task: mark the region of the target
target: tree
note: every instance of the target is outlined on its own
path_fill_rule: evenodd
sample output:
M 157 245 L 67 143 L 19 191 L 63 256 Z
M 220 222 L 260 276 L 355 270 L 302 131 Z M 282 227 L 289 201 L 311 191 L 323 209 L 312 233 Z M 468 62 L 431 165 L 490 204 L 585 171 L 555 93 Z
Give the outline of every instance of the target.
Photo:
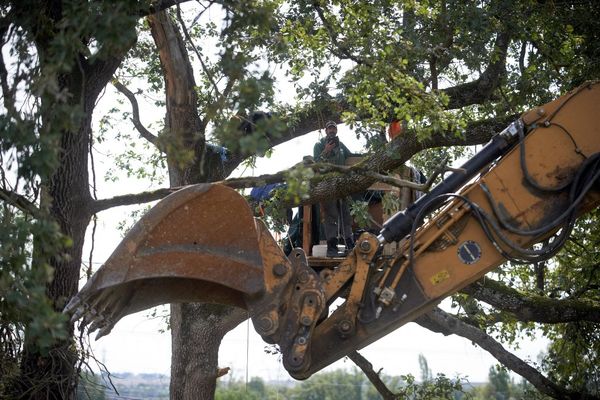
M 421 368 L 422 378 L 422 382 L 418 384 L 412 375 L 402 375 L 398 377 L 390 377 L 382 373 L 382 370 L 375 372 L 372 364 L 356 351 L 348 356 L 359 367 L 369 380 L 372 385 L 369 389 L 366 395 L 368 399 L 376 398 L 391 399 L 405 398 L 414 399 L 460 399 L 464 393 L 461 378 L 449 379 L 443 374 L 437 374 L 434 379 L 431 371 L 428 367 L 426 358 L 421 354 L 419 356 L 419 363 Z
M 490 394 L 494 399 L 502 400 L 510 398 L 510 387 L 512 384 L 510 377 L 507 371 L 501 367 L 495 366 L 490 367 L 489 376 L 488 374 L 489 380 Z
M 19 393 L 30 398 L 62 398 L 73 394 L 75 386 L 73 377 L 75 358 L 68 335 L 72 334 L 72 326 L 63 327 L 64 317 L 58 314 L 68 299 L 77 292 L 84 232 L 94 211 L 86 167 L 91 135 L 91 116 L 96 99 L 118 66 L 122 57 L 135 40 L 134 26 L 137 12 L 145 9 L 135 2 L 90 7 L 72 2 L 6 2 L 2 6 L 2 45 L 10 50 L 8 60 L 1 59 L 2 90 L 5 110 L 2 119 L 6 134 L 2 136 L 2 155 L 6 162 L 2 168 L 3 217 L 14 220 L 22 233 L 31 226 L 33 231 L 16 235 L 15 246 L 6 249 L 3 258 L 17 274 L 9 289 L 19 296 L 8 308 L 16 306 L 33 291 L 38 304 L 24 305 L 31 312 L 7 320 L 8 338 L 14 348 L 9 355 L 20 369 L 10 389 L 15 398 Z M 108 27 L 117 28 L 122 33 L 117 37 L 109 33 Z M 49 335 L 40 335 L 46 322 L 51 329 Z M 24 341 L 14 347 L 15 339 Z M 77 26 L 68 21 L 82 21 Z
M 165 69 L 167 121 L 163 135 L 142 133 L 167 158 L 172 185 L 223 179 L 241 160 L 264 152 L 279 143 L 318 128 L 326 119 L 344 120 L 371 137 L 393 119 L 406 121 L 406 134 L 374 150 L 360 167 L 370 171 L 389 171 L 412 158 L 416 164 L 426 157 L 416 154 L 427 148 L 484 143 L 524 109 L 544 102 L 584 80 L 598 78 L 598 12 L 595 2 L 563 2 L 546 5 L 528 1 L 471 3 L 449 2 L 391 2 L 383 0 L 367 4 L 348 2 L 210 2 L 199 7 L 214 7 L 225 16 L 221 31 L 210 23 L 194 26 L 192 16 L 185 16 L 192 30 L 186 41 L 202 65 L 202 80 L 194 85 L 185 58 L 181 40 L 164 14 L 150 17 L 153 41 L 163 44 L 147 69 L 161 65 Z M 14 48 L 19 67 L 8 70 L 4 59 L 1 74 L 7 136 L 2 136 L 2 155 L 6 160 L 10 151 L 20 155 L 12 160 L 22 178 L 15 184 L 3 163 L 3 217 L 20 227 L 19 233 L 36 226 L 33 258 L 27 260 L 31 236 L 2 234 L 3 256 L 19 273 L 14 285 L 32 282 L 42 288 L 49 277 L 44 265 L 52 266 L 53 277 L 46 290 L 55 312 L 76 292 L 85 229 L 94 214 L 116 205 L 129 204 L 160 198 L 169 190 L 97 200 L 89 190 L 88 158 L 92 135 L 91 117 L 97 98 L 135 41 L 135 23 L 143 16 L 179 2 L 175 1 L 110 3 L 50 2 L 11 2 L 2 7 L 4 48 Z M 578 357 L 561 357 L 565 353 L 588 356 L 590 365 L 599 365 L 597 348 L 570 345 L 577 332 L 573 324 L 585 326 L 583 338 L 594 338 L 598 331 L 598 277 L 594 252 L 584 251 L 595 243 L 594 216 L 580 227 L 581 237 L 565 257 L 582 269 L 567 285 L 559 274 L 568 261 L 559 257 L 554 265 L 528 267 L 508 265 L 492 279 L 474 283 L 456 298 L 457 304 L 474 301 L 469 314 L 451 315 L 438 309 L 418 320 L 421 325 L 444 334 L 461 334 L 494 354 L 502 364 L 526 377 L 539 390 L 556 398 L 598 394 L 597 381 L 575 366 Z M 11 347 L 1 355 L 13 360 L 17 350 L 18 382 L 40 389 L 43 397 L 60 397 L 73 392 L 74 357 L 70 349 L 71 325 L 61 332 L 61 316 L 33 308 L 24 318 L 5 313 Z M 174 353 L 191 356 L 183 364 L 215 352 L 219 339 L 195 356 L 177 343 L 188 343 L 205 325 L 221 325 L 218 337 L 229 326 L 221 313 L 232 316 L 232 310 L 183 307 L 172 314 L 176 325 L 180 315 L 182 342 L 175 340 Z M 505 350 L 491 335 L 511 343 L 520 333 L 531 334 L 535 326 L 543 326 L 556 345 L 544 364 L 548 377 Z M 375 179 L 357 168 L 348 173 L 316 176 L 302 201 L 309 203 L 366 189 Z M 284 66 L 298 90 L 298 101 L 290 105 L 277 104 L 273 95 L 273 76 L 267 68 L 255 74 L 260 53 L 276 65 Z M 44 353 L 34 332 L 43 315 L 48 316 L 59 342 Z M 222 42 L 216 62 L 207 65 L 209 49 L 200 47 L 212 37 Z M 211 355 L 208 363 L 190 366 L 210 381 L 216 359 Z M 253 121 L 251 112 L 268 106 L 276 117 Z M 38 342 L 22 352 L 17 341 L 25 328 L 25 344 Z M 16 243 L 18 251 L 6 251 L 5 243 Z M 52 355 L 64 353 L 60 363 L 52 363 Z M 492 312 L 480 306 L 479 301 L 491 304 Z M 206 145 L 209 137 L 218 145 Z M 15 311 L 16 301 L 6 307 Z M 132 52 L 143 49 L 140 42 Z
M 106 400 L 107 398 L 105 390 L 106 388 L 102 381 L 102 379 L 100 376 L 92 374 L 84 373 L 79 382 L 76 392 L 76 396 L 77 400 Z
M 244 383 L 236 380 L 232 380 L 223 384 L 220 382 L 215 393 L 215 400 L 252 399 L 269 399 L 288 398 L 287 388 L 283 387 L 274 387 L 265 383 L 261 378 L 252 377 L 249 382 Z
M 419 355 L 419 364 L 421 372 L 421 381 L 424 382 L 430 381 L 432 378 L 432 372 L 428 365 L 427 359 L 426 359 L 424 355 L 420 354 Z
M 475 400 L 492 399 L 512 399 L 516 398 L 549 399 L 550 397 L 546 396 L 535 390 L 535 388 L 525 380 L 518 384 L 514 383 L 507 370 L 497 365 L 490 367 L 488 377 L 489 381 L 485 385 L 474 388 L 471 392 Z
M 77 292 L 85 231 L 92 216 L 102 209 L 91 192 L 87 164 L 92 141 L 92 115 L 97 99 L 128 51 L 136 40 L 135 24 L 139 17 L 166 6 L 134 1 L 91 3 L 73 1 L 3 2 L 0 9 L 3 56 L 0 60 L 0 77 L 4 109 L 2 116 L 2 206 L 3 227 L 2 232 L 2 262 L 9 268 L 2 268 L 2 365 L 10 370 L 8 375 L 3 374 L 1 388 L 10 398 L 69 398 L 74 397 L 77 379 L 76 358 L 72 341 L 73 327 L 60 312 L 68 300 Z
M 292 389 L 290 397 L 295 397 L 306 400 L 329 399 L 338 399 L 361 400 L 366 389 L 367 382 L 363 374 L 359 371 L 355 369 L 351 372 L 347 372 L 340 370 L 320 374 L 309 380 L 304 382 Z
M 261 92 L 254 93 L 247 88 L 261 82 L 249 73 L 246 66 L 254 59 L 244 51 L 251 52 L 256 44 L 235 38 L 227 41 L 227 46 L 220 60 L 222 71 L 208 69 L 200 54 L 196 54 L 203 65 L 205 91 L 198 95 L 192 65 L 185 50 L 186 45 L 172 15 L 162 12 L 148 17 L 151 34 L 157 48 L 164 81 L 164 91 L 166 95 L 166 121 L 161 136 L 153 135 L 138 122 L 137 128 L 143 136 L 153 144 L 165 155 L 169 168 L 170 186 L 175 187 L 196 183 L 210 182 L 224 179 L 248 154 L 248 149 L 230 145 L 227 151 L 227 159 L 223 161 L 219 149 L 225 149 L 207 144 L 206 131 L 208 124 L 220 121 L 216 116 L 235 111 L 235 107 L 240 107 L 239 113 L 258 106 L 257 102 L 263 100 L 264 96 Z M 171 391 L 171 398 L 212 398 L 216 387 L 217 358 L 220 341 L 226 333 L 247 317 L 246 313 L 238 309 L 218 305 L 196 304 L 172 304 L 170 322 L 173 344 Z M 128 97 L 135 107 L 137 103 L 133 94 L 123 84 L 117 83 L 117 88 Z M 183 31 L 189 40 L 189 33 L 178 7 L 177 17 Z M 214 82 L 226 78 L 225 86 L 221 91 Z M 239 35 L 240 31 L 232 30 L 225 35 Z M 251 98 L 244 98 L 240 95 L 244 90 Z M 233 14 L 232 19 L 240 19 L 243 15 Z M 233 50 L 234 45 L 242 46 L 242 50 Z M 251 13 L 261 13 L 259 8 Z

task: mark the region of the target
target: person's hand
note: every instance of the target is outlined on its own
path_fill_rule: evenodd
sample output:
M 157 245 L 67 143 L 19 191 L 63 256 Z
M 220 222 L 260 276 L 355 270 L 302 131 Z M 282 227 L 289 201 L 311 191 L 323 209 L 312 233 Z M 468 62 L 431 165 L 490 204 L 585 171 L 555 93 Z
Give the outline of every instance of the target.
M 325 146 L 324 152 L 328 154 L 333 150 L 336 146 L 335 142 L 327 142 Z

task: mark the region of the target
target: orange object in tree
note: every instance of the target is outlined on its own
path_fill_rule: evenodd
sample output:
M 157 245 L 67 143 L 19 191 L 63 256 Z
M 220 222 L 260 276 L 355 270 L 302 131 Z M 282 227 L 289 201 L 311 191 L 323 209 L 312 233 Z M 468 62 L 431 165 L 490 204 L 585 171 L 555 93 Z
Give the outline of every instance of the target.
M 397 120 L 393 120 L 390 124 L 388 128 L 388 134 L 390 142 L 392 140 L 401 134 L 403 130 L 402 122 Z

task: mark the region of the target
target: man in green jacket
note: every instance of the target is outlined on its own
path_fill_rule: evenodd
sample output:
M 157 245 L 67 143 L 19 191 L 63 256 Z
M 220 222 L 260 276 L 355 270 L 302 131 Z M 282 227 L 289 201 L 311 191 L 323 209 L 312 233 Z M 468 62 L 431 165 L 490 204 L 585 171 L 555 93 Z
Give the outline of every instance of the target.
M 344 239 L 347 250 L 353 249 L 354 245 L 352 230 L 352 221 L 348 206 L 348 199 L 337 199 L 335 200 L 328 200 L 321 203 L 323 214 L 325 236 L 327 240 L 327 257 L 333 257 L 344 256 L 338 252 L 338 230 Z M 316 162 L 322 162 L 340 165 L 344 165 L 347 157 L 353 155 L 344 144 L 340 142 L 337 136 L 337 124 L 333 121 L 328 121 L 325 126 L 326 136 L 317 142 L 314 146 L 313 156 Z

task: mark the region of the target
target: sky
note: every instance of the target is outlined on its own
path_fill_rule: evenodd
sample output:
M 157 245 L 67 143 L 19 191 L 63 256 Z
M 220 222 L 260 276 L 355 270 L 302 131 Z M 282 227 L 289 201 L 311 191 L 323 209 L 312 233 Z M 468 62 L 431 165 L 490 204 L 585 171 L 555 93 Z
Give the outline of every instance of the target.
M 383 368 L 383 372 L 390 375 L 412 374 L 419 379 L 420 373 L 418 360 L 420 353 L 426 358 L 433 374 L 443 373 L 451 377 L 459 375 L 473 382 L 487 381 L 488 369 L 497 362 L 488 353 L 473 345 L 468 340 L 455 336 L 446 337 L 423 328 L 414 323 L 409 323 L 362 350 L 362 354 L 371 362 L 376 370 Z M 123 318 L 115 327 L 111 334 L 95 342 L 90 338 L 96 358 L 104 363 L 111 373 L 128 372 L 169 374 L 171 349 L 169 332 L 161 333 L 165 328 L 165 323 L 159 319 L 149 319 L 149 310 Z M 254 330 L 251 323 L 246 321 L 225 336 L 219 351 L 219 365 L 233 369 L 226 379 L 242 379 L 257 376 L 269 381 L 287 381 L 291 379 L 276 355 L 268 354 L 264 351 L 267 345 Z M 325 133 L 316 131 L 276 147 L 271 159 L 258 159 L 255 170 L 245 170 L 245 174 L 258 174 L 273 173 L 291 166 L 301 161 L 304 155 L 312 154 L 313 144 Z M 120 207 L 100 214 L 96 229 L 93 264 L 95 269 L 109 256 L 120 240 L 120 234 L 115 233 L 118 222 L 123 219 L 132 207 Z M 99 192 L 103 197 L 152 189 L 147 184 L 125 179 L 116 183 L 103 183 L 98 178 Z M 517 354 L 522 357 L 534 361 L 546 345 L 546 341 L 524 342 Z M 347 127 L 340 125 L 339 132 L 340 140 L 354 152 L 360 152 L 363 145 Z M 111 164 L 110 158 L 98 153 L 95 158 L 96 168 L 99 177 Z M 348 359 L 338 361 L 326 369 L 351 368 L 355 365 Z M 84 254 L 89 254 L 89 241 Z

